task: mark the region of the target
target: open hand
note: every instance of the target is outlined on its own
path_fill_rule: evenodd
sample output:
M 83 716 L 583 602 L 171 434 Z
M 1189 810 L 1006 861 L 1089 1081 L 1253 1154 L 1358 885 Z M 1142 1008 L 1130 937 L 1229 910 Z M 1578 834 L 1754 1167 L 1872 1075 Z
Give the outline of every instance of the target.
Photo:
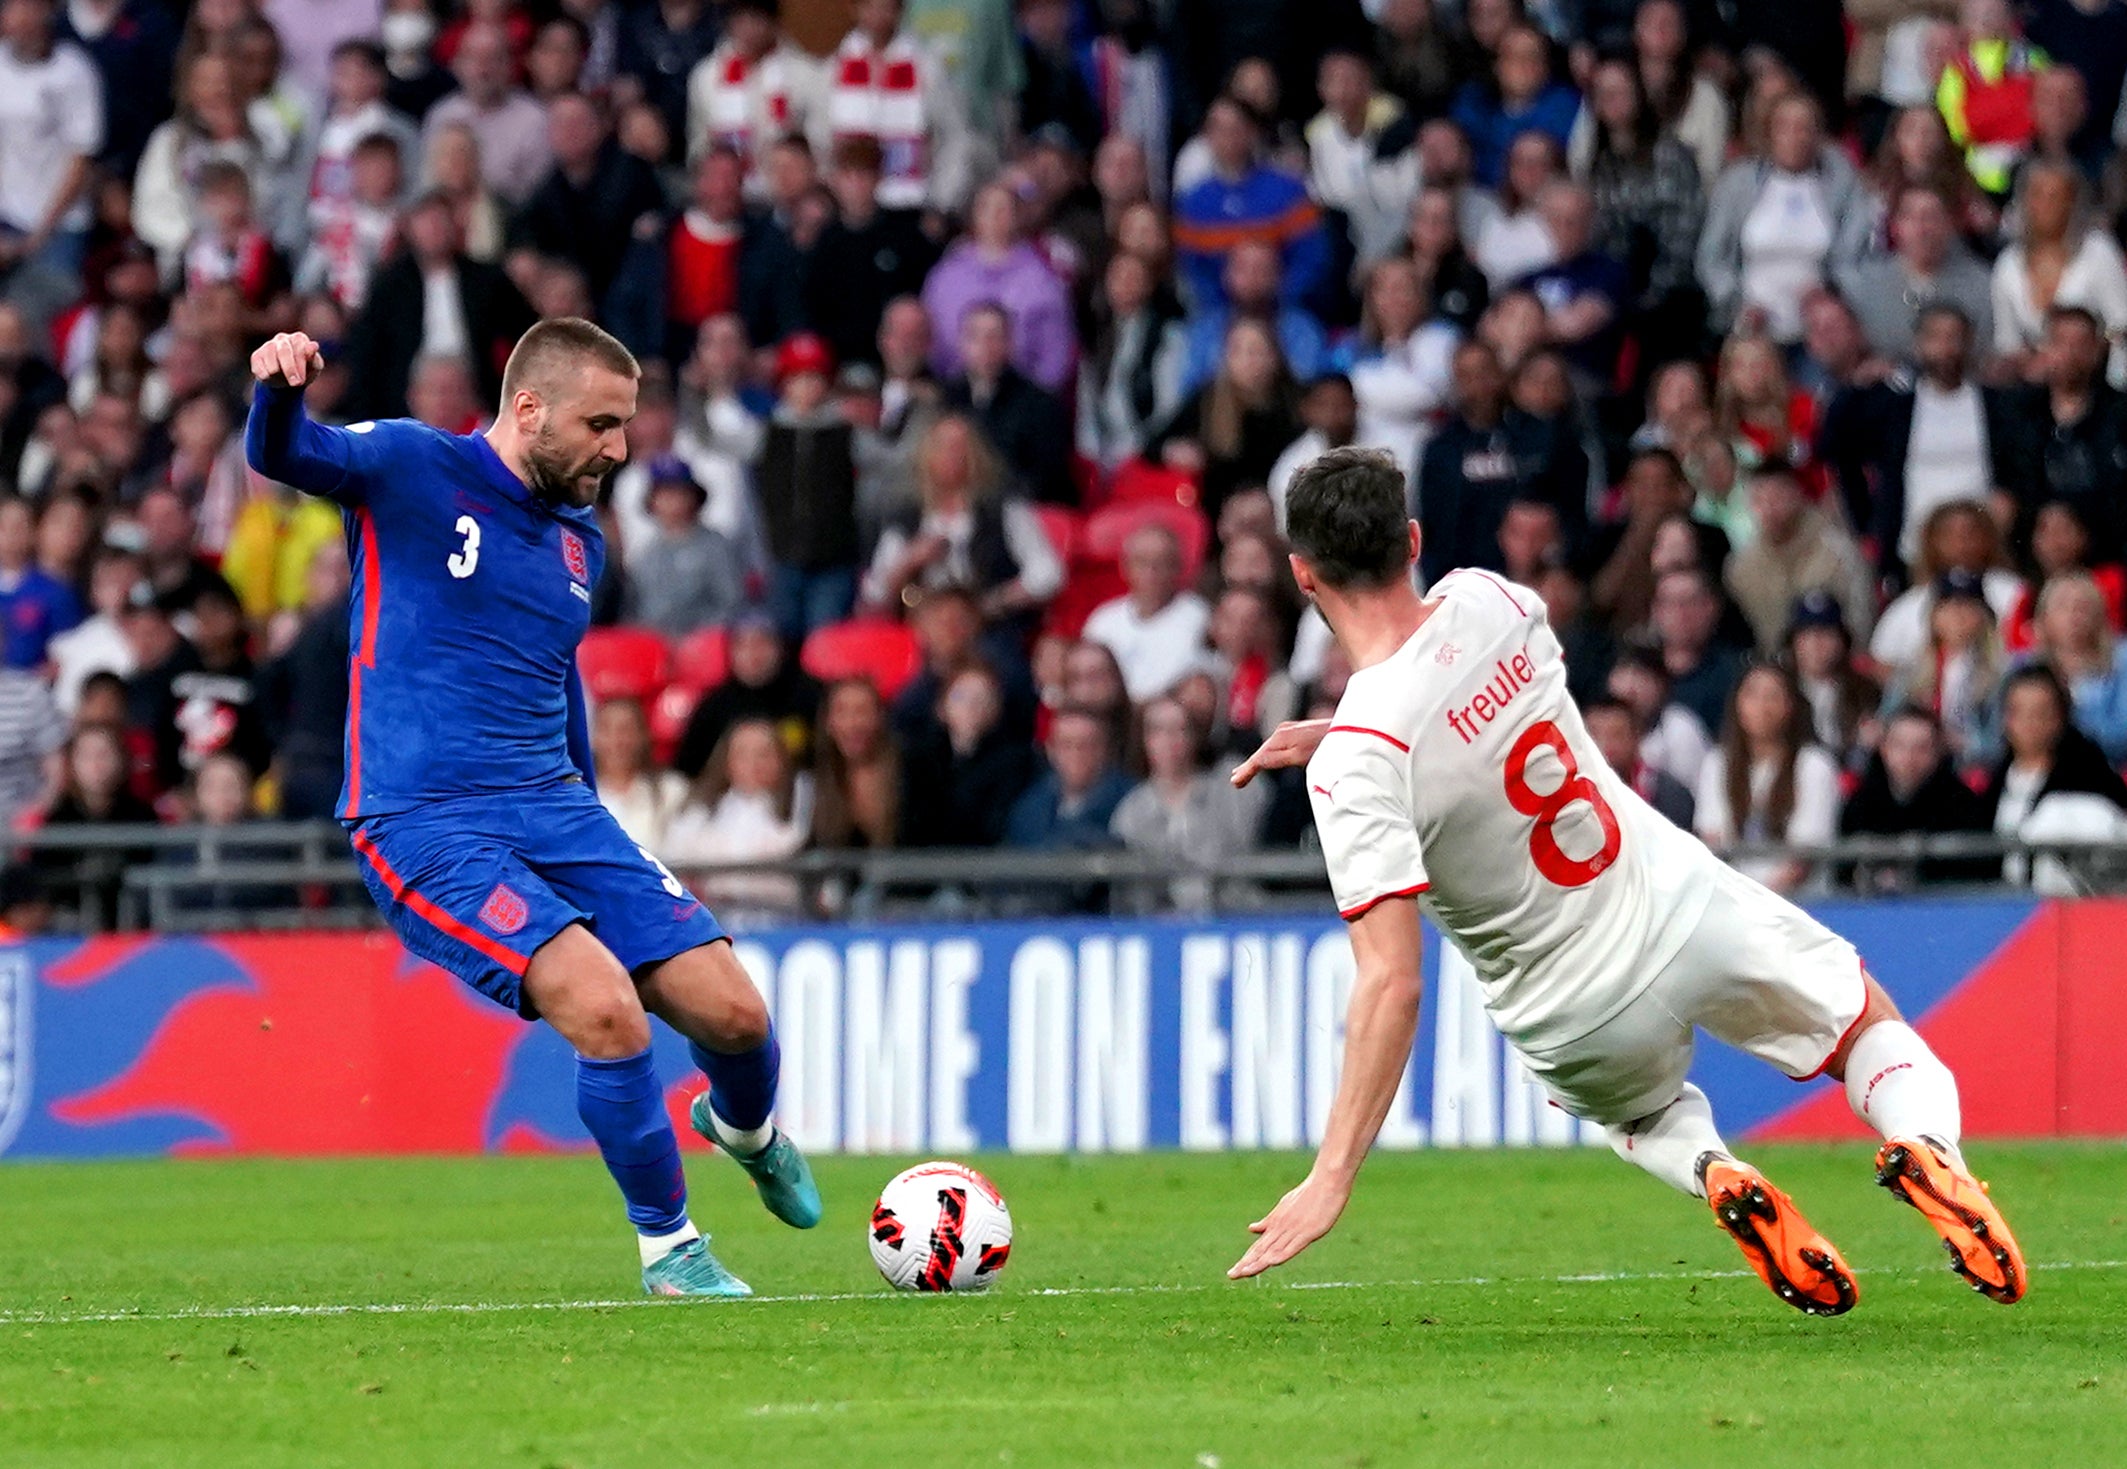
M 324 358 L 318 345 L 303 332 L 279 333 L 255 350 L 251 358 L 251 369 L 255 380 L 272 386 L 301 387 L 324 369 Z
M 1230 774 L 1231 783 L 1235 788 L 1245 787 L 1257 775 L 1266 771 L 1305 765 L 1328 732 L 1331 720 L 1282 722 L 1265 741 Z
M 1349 1190 L 1311 1175 L 1285 1194 L 1269 1214 L 1248 1226 L 1258 1237 L 1240 1260 L 1227 1272 L 1230 1279 L 1248 1278 L 1288 1261 L 1332 1229 L 1349 1199 Z

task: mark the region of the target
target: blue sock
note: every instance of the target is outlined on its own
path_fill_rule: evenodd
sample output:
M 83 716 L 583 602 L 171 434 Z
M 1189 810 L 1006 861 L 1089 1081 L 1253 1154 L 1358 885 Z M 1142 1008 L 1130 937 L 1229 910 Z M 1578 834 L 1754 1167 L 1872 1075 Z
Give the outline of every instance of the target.
M 719 1053 L 690 1042 L 690 1052 L 695 1062 L 711 1082 L 711 1106 L 718 1118 L 736 1130 L 750 1130 L 761 1126 L 768 1120 L 776 1098 L 780 1066 L 780 1047 L 772 1029 L 766 1039 L 752 1049 L 736 1053 Z
M 629 1219 L 641 1234 L 666 1234 L 680 1228 L 687 1220 L 687 1192 L 680 1156 L 654 1068 L 650 1048 L 615 1060 L 577 1057 L 577 1099 L 579 1115 L 626 1200 Z

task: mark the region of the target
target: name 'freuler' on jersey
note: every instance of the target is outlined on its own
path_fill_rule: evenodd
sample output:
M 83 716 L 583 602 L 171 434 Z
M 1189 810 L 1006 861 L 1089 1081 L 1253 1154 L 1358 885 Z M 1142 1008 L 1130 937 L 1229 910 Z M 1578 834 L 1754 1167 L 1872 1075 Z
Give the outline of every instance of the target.
M 1327 736 L 1308 765 L 1310 796 L 1340 913 L 1350 919 L 1388 897 L 1420 895 L 1439 926 L 1471 959 L 1502 1033 L 1529 1049 L 1559 1045 L 1590 1033 L 1624 1007 L 1676 953 L 1708 904 L 1713 859 L 1701 843 L 1660 816 L 1607 767 L 1569 694 L 1563 653 L 1536 594 L 1486 572 L 1465 570 L 1443 577 L 1428 598 L 1435 610 L 1391 658 L 1353 674 Z

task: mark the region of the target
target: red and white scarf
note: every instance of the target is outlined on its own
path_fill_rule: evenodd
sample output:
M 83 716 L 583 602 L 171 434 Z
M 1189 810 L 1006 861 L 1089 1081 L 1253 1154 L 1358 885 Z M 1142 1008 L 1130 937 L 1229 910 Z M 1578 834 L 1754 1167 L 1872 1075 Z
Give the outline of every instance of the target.
M 868 137 L 877 141 L 883 153 L 883 173 L 878 192 L 879 204 L 889 208 L 920 208 L 927 202 L 929 182 L 929 125 L 925 108 L 930 61 L 906 35 L 897 35 L 884 49 L 876 48 L 862 31 L 853 31 L 843 40 L 831 64 L 827 116 L 834 138 Z

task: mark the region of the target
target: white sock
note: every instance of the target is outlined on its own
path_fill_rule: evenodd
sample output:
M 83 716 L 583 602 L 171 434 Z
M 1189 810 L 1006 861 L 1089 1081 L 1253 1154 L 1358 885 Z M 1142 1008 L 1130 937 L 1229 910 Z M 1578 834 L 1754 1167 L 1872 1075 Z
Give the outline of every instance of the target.
M 648 1267 L 676 1248 L 700 1237 L 699 1231 L 690 1219 L 679 1228 L 668 1233 L 656 1235 L 638 1234 L 638 1241 L 642 1266 Z
M 1855 1115 L 1885 1138 L 1923 1138 L 1940 1146 L 1957 1166 L 1963 1167 L 1958 1146 L 1961 1134 L 1961 1112 L 1955 1077 L 1911 1026 L 1901 1021 L 1884 1021 L 1863 1030 L 1850 1047 L 1845 1072 L 1845 1092 Z
M 1706 1197 L 1698 1169 L 1699 1159 L 1709 1152 L 1729 1157 L 1728 1151 L 1715 1126 L 1709 1101 L 1701 1090 L 1687 1083 L 1678 1099 L 1663 1110 L 1629 1124 L 1606 1127 L 1606 1136 L 1617 1155 L 1692 1197 Z
M 718 1115 L 712 1105 L 707 1110 L 712 1131 L 719 1146 L 737 1156 L 751 1158 L 767 1148 L 774 1139 L 776 1129 L 771 1121 L 765 1121 L 754 1128 L 738 1129 Z

